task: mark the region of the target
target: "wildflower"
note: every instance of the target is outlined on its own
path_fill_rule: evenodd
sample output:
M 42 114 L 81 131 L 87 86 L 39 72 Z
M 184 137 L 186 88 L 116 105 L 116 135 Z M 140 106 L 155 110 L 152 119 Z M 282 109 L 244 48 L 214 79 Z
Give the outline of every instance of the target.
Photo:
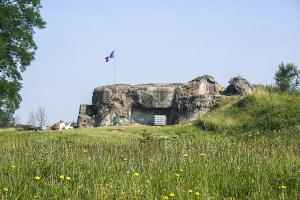
M 139 176 L 139 174 L 140 173 L 136 172 L 135 171 L 134 176 Z
M 191 188 L 190 190 L 189 188 L 188 193 L 192 193 L 193 192 Z
M 204 153 L 199 154 L 202 156 L 203 156 L 207 155 Z
M 69 181 L 71 180 L 71 177 L 67 176 L 64 178 Z
M 88 151 L 89 150 L 85 149 L 84 148 L 83 153 L 87 153 Z
M 188 154 L 186 153 L 185 152 L 184 157 L 188 157 Z
M 7 193 L 9 190 L 7 187 L 4 187 L 3 190 L 3 192 Z
M 129 159 L 126 157 L 124 157 L 123 160 L 126 161 Z
M 282 189 L 286 189 L 288 187 L 284 185 L 282 185 L 277 188 Z
M 200 192 L 195 192 L 196 197 L 197 196 L 200 196 Z
M 13 165 L 10 167 L 14 170 L 16 167 L 17 166 Z
M 40 176 L 36 176 L 33 178 L 37 181 L 40 181 L 41 179 L 41 177 Z
M 162 199 L 164 200 L 168 200 L 168 196 L 162 196 Z
M 66 178 L 64 177 L 66 176 L 63 175 L 59 176 L 60 181 L 61 180 L 64 180 Z
M 171 197 L 175 197 L 175 195 L 172 191 L 169 195 Z
M 175 176 L 180 177 L 180 173 L 175 173 Z
M 181 169 L 178 171 L 182 172 L 185 170 Z

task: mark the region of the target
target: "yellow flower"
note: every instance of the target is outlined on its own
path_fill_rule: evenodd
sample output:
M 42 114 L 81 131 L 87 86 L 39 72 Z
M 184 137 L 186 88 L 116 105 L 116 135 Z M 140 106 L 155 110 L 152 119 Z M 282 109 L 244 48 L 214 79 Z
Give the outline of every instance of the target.
M 175 173 L 175 176 L 180 177 L 180 173 Z
M 87 153 L 88 151 L 89 150 L 85 149 L 84 148 L 83 153 Z
M 123 160 L 126 161 L 129 159 L 126 157 L 124 157 Z
M 66 177 L 65 179 L 69 181 L 71 180 L 71 177 L 67 176 Z
M 162 196 L 162 199 L 164 200 L 168 200 L 168 196 Z
M 66 178 L 64 177 L 66 176 L 63 175 L 59 176 L 60 181 L 61 180 L 64 180 Z
M 6 186 L 5 188 L 4 186 L 3 191 L 7 193 L 9 190 Z
M 200 196 L 200 192 L 195 192 L 196 197 L 197 196 Z
M 175 197 L 175 195 L 172 191 L 169 195 L 171 197 Z
M 184 157 L 188 157 L 188 154 L 186 153 L 185 152 Z
M 284 185 L 282 185 L 277 188 L 282 189 L 286 189 L 288 187 Z
M 41 177 L 40 176 L 36 176 L 33 178 L 37 181 L 41 180 Z
M 202 156 L 203 156 L 207 155 L 204 153 L 199 154 Z
M 13 165 L 10 167 L 14 170 L 16 167 L 17 166 Z
M 193 192 L 192 189 L 189 189 L 188 192 L 191 193 Z
M 139 176 L 139 174 L 140 173 L 136 172 L 135 171 L 134 176 Z

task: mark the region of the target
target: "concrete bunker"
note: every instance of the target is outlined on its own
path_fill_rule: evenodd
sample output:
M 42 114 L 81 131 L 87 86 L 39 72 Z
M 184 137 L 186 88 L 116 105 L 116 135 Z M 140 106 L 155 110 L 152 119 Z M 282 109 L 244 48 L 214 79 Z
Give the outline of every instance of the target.
M 138 84 L 134 85 L 126 84 L 118 84 L 98 87 L 93 90 L 92 105 L 81 104 L 78 117 L 78 127 L 121 126 L 127 126 L 141 124 L 145 125 L 166 124 L 174 124 L 179 123 L 181 119 L 186 119 L 190 121 L 197 119 L 200 113 L 204 113 L 212 109 L 216 101 L 226 95 L 232 95 L 230 92 L 223 91 L 224 89 L 212 76 L 204 75 L 195 78 L 187 83 L 147 84 Z M 240 77 L 235 77 L 230 83 L 230 88 L 243 88 L 243 90 L 238 90 L 234 95 L 245 94 L 252 92 L 252 86 L 248 81 Z

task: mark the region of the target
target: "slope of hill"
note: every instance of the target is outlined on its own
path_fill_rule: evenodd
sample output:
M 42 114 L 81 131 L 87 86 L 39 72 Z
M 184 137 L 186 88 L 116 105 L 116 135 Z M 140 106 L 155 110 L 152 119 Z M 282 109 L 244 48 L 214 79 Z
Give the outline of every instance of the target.
M 201 117 L 197 123 L 205 130 L 226 133 L 243 133 L 248 132 L 260 134 L 261 133 L 283 133 L 285 134 L 290 133 L 292 134 L 299 133 L 300 127 L 300 93 L 298 92 L 287 93 L 279 92 L 271 88 L 256 87 L 253 94 L 248 96 L 240 97 L 233 96 L 222 99 L 216 106 L 216 109 L 209 113 Z

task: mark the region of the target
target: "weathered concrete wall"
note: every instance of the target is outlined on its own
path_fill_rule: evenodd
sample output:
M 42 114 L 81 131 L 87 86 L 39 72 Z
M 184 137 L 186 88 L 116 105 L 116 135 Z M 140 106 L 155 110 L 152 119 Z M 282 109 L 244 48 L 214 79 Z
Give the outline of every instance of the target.
M 167 124 L 173 124 L 178 123 L 180 119 L 184 118 L 190 120 L 194 120 L 198 118 L 199 114 L 209 111 L 220 97 L 220 96 L 224 95 L 224 88 L 211 76 L 205 75 L 194 79 L 185 84 L 178 83 L 172 84 L 144 84 L 136 85 L 120 84 L 98 87 L 94 89 L 92 100 L 92 105 L 81 105 L 78 118 L 78 127 L 84 127 L 107 126 L 124 125 L 147 124 L 153 124 L 154 115 L 162 114 L 167 116 Z M 240 88 L 241 81 L 236 81 L 230 85 L 234 87 L 234 83 L 238 83 Z
M 78 126 L 79 128 L 83 128 L 94 127 L 95 126 L 95 122 L 96 108 L 94 105 L 81 104 L 79 109 L 78 122 Z

